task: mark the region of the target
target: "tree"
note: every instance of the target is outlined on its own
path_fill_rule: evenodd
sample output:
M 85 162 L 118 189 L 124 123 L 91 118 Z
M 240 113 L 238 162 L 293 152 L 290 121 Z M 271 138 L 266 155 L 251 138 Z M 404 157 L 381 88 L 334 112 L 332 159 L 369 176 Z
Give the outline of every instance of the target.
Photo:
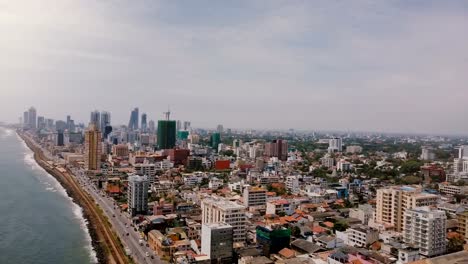
M 463 250 L 464 244 L 464 238 L 460 234 L 456 234 L 448 239 L 447 249 L 448 253 L 458 252 L 459 251 Z
M 294 237 L 300 237 L 301 235 L 301 230 L 298 226 L 294 226 L 293 225 L 292 230 L 291 232 Z
M 335 223 L 334 222 L 333 230 L 336 234 L 336 231 L 344 231 L 348 228 L 348 224 L 344 222 L 340 221 L 339 221 Z

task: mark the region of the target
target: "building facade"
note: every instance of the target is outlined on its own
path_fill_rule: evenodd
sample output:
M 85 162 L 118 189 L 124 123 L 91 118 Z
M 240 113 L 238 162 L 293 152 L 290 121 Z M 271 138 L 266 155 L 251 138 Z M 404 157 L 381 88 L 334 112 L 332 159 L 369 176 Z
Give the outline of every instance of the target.
M 85 169 L 89 171 L 96 171 L 96 172 L 100 171 L 101 161 L 102 146 L 101 141 L 101 134 L 94 123 L 91 123 L 89 127 L 85 132 L 85 154 L 84 152 Z
M 132 217 L 138 214 L 146 214 L 148 210 L 148 194 L 149 182 L 146 176 L 133 175 L 128 177 L 128 210 Z

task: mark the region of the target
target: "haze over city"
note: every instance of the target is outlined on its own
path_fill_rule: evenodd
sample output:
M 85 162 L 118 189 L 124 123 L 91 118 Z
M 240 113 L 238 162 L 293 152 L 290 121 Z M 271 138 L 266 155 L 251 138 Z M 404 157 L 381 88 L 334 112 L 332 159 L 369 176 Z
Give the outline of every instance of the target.
M 126 124 L 132 107 L 138 107 L 152 119 L 159 120 L 169 104 L 176 119 L 191 120 L 195 127 L 214 127 L 221 122 L 226 127 L 239 128 L 351 130 L 465 134 L 468 130 L 466 103 L 468 99 L 467 51 L 468 5 L 463 1 L 337 1 L 118 1 L 0 1 L 0 33 L 4 41 L 0 41 L 0 99 L 0 121 L 17 122 L 25 106 L 32 105 L 51 118 L 64 119 L 63 113 L 70 113 L 77 121 L 88 122 L 90 111 L 97 109 L 112 112 L 114 124 Z

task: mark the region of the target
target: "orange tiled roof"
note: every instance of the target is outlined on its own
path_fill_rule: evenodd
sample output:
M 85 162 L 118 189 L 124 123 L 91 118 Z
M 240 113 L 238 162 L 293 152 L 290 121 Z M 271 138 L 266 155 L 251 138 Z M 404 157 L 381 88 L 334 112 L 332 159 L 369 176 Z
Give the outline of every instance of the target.
M 293 258 L 295 255 L 295 251 L 292 250 L 287 248 L 285 248 L 281 250 L 277 253 L 280 255 L 286 258 L 287 259 Z
M 330 228 L 333 228 L 334 226 L 335 225 L 331 222 L 327 221 L 322 223 L 324 224 L 324 225 Z

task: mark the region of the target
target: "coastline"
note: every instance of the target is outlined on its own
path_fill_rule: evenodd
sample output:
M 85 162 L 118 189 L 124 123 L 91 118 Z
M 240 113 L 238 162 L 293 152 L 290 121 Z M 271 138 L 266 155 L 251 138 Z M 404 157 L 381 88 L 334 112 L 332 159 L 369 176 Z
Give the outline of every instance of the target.
M 28 137 L 17 131 L 17 135 L 21 138 L 29 149 L 34 153 L 33 157 L 37 164 L 58 181 L 72 200 L 76 204 L 81 208 L 83 216 L 87 224 L 87 228 L 91 239 L 91 243 L 96 255 L 98 263 L 125 263 L 129 262 L 123 251 L 120 241 L 116 239 L 108 221 L 103 215 L 99 213 L 99 209 L 91 198 L 86 193 L 82 191 L 80 186 L 76 182 L 71 175 L 70 171 L 66 170 L 60 170 L 50 164 L 44 156 L 41 150 L 36 146 L 31 141 Z

